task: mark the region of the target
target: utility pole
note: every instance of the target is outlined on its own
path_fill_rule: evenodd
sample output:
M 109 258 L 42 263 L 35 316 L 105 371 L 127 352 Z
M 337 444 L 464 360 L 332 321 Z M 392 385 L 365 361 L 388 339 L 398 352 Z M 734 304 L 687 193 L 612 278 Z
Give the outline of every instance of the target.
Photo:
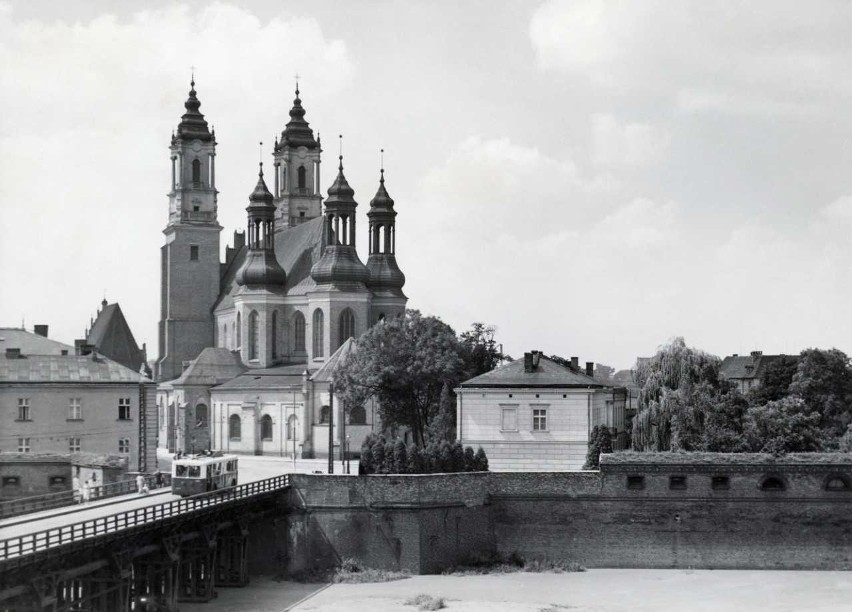
M 329 420 L 328 427 L 329 425 L 328 444 L 328 474 L 334 474 L 333 440 L 334 412 L 334 387 L 333 382 L 330 382 L 329 387 Z

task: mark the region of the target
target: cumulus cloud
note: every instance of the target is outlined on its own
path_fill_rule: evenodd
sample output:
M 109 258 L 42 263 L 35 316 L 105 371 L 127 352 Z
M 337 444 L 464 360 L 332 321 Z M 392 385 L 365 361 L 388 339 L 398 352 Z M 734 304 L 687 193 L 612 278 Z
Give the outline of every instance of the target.
M 596 113 L 592 117 L 592 160 L 597 164 L 654 165 L 664 159 L 670 145 L 671 137 L 666 129 L 645 123 L 624 123 L 611 114 Z

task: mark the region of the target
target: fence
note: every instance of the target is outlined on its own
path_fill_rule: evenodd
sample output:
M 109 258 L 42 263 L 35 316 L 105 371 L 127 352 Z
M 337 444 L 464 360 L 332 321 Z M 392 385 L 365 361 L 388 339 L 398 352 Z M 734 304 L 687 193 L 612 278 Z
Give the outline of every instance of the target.
M 80 491 L 69 490 L 35 496 L 7 500 L 0 502 L 0 519 L 61 507 L 72 505 L 80 501 Z M 90 487 L 89 501 L 118 496 L 137 491 L 136 479 L 132 479 Z M 152 490 L 159 488 L 171 486 L 171 474 L 161 474 L 161 480 L 158 486 L 156 480 L 155 476 L 146 476 L 146 485 Z
M 289 486 L 289 479 L 286 474 L 267 479 L 169 502 L 148 506 L 76 523 L 7 539 L 0 541 L 0 561 L 16 558 L 64 545 L 175 517 L 202 509 L 261 494 L 268 493 L 283 489 Z

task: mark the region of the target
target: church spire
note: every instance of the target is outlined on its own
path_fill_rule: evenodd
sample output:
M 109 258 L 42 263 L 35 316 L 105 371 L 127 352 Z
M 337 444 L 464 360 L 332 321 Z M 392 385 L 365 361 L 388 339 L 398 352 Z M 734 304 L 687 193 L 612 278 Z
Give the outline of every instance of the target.
M 399 268 L 395 256 L 396 237 L 395 226 L 395 221 L 397 214 L 394 208 L 394 201 L 389 195 L 385 186 L 384 168 L 381 167 L 379 185 L 376 194 L 370 203 L 370 209 L 367 214 L 369 221 L 369 255 L 367 265 L 369 276 L 367 286 L 377 295 L 382 294 L 398 297 L 403 297 L 402 288 L 405 283 L 405 276 Z
M 275 207 L 272 194 L 268 189 L 263 176 L 263 163 L 259 162 L 258 182 L 249 197 L 247 233 L 248 251 L 245 261 L 236 274 L 235 280 L 238 285 L 256 288 L 263 287 L 283 287 L 286 281 L 286 275 L 275 257 L 274 230 Z
M 212 136 L 208 128 L 207 122 L 199 109 L 201 104 L 197 97 L 197 93 L 195 89 L 194 73 L 191 82 L 191 88 L 187 99 L 184 105 L 186 111 L 182 117 L 177 132 L 176 138 L 189 141 L 197 139 L 206 142 L 212 140 Z

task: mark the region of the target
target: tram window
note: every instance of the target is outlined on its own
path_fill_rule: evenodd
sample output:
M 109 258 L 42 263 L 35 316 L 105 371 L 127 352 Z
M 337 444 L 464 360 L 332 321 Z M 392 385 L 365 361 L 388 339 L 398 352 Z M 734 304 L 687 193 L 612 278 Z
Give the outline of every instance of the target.
M 198 466 L 188 466 L 188 474 L 187 472 L 188 477 L 193 477 L 197 478 L 200 477 L 200 467 Z
M 181 477 L 185 477 L 187 472 L 187 466 L 183 465 L 177 465 L 176 468 L 176 476 Z

